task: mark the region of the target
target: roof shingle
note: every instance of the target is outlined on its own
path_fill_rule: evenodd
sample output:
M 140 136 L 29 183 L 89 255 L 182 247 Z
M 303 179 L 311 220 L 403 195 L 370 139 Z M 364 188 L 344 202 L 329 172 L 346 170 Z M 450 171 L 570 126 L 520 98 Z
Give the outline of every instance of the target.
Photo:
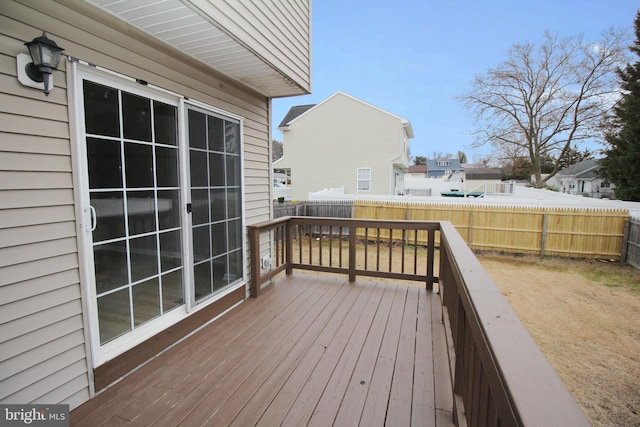
M 278 126 L 278 128 L 282 128 L 287 126 L 290 122 L 310 109 L 317 104 L 310 104 L 308 105 L 304 105 L 294 106 L 290 108 L 290 109 L 281 122 Z

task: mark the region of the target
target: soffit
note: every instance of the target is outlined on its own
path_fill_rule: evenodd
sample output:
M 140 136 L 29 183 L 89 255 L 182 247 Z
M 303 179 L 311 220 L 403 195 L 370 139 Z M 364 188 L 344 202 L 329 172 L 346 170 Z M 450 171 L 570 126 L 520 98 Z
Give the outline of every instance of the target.
M 269 97 L 276 97 L 306 94 L 306 92 L 254 52 L 235 38 L 216 25 L 214 18 L 205 14 L 191 5 L 188 0 L 84 0 L 156 38 L 235 80 L 240 82 Z

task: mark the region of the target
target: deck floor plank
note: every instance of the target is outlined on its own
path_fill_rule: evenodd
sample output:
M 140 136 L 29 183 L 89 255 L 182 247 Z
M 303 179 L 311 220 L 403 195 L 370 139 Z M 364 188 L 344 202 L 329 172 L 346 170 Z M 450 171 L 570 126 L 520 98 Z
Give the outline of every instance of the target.
M 327 324 L 332 319 L 344 300 L 352 293 L 363 294 L 345 283 L 327 305 L 316 304 L 318 313 L 315 317 L 313 309 L 306 312 L 296 328 L 297 333 L 289 334 L 286 341 L 277 346 L 264 360 L 233 394 L 219 413 L 220 419 L 229 425 L 233 421 L 238 425 L 243 426 L 255 424 L 255 420 L 246 419 L 259 412 L 266 410 L 274 396 L 291 374 L 297 367 L 304 356 L 309 350 Z M 246 407 L 243 417 L 236 417 Z
M 320 374 L 330 379 L 329 380 L 308 424 L 312 426 L 317 425 L 322 426 L 333 425 L 337 413 L 341 404 L 355 366 L 361 351 L 369 329 L 383 293 L 381 286 L 373 286 L 364 298 L 360 298 L 356 303 L 353 310 L 355 315 L 353 321 L 356 325 L 333 370 Z
M 355 318 L 359 313 L 360 309 L 355 303 L 350 312 L 350 317 L 346 318 L 345 322 L 336 335 L 325 347 L 325 351 L 317 365 L 298 394 L 281 425 L 303 425 L 307 424 L 324 392 L 332 373 L 339 362 L 340 358 L 344 352 L 351 336 L 352 328 L 355 324 Z M 267 418 L 263 417 L 267 425 L 271 425 Z
M 389 315 L 395 292 L 397 287 L 386 286 L 385 291 L 368 334 L 347 390 L 335 420 L 335 425 L 342 426 L 358 425 L 360 420 L 373 375 L 374 368 L 376 363 L 384 335 L 385 328 Z
M 411 286 L 408 291 L 398 346 L 396 361 L 391 388 L 390 399 L 387 414 L 387 424 L 399 427 L 411 425 L 411 414 L 414 370 L 415 366 L 415 347 L 419 289 Z
M 281 316 L 266 306 L 255 307 L 260 314 L 255 322 L 245 317 L 244 321 L 252 324 L 248 327 L 239 327 L 243 333 L 234 330 L 234 326 L 243 324 L 242 318 L 234 319 L 228 323 L 229 333 L 226 337 L 215 334 L 209 336 L 202 350 L 195 345 L 191 346 L 195 352 L 186 357 L 175 360 L 175 370 L 183 371 L 184 379 L 175 384 L 175 371 L 169 370 L 166 377 L 166 393 L 162 398 L 142 410 L 137 418 L 139 422 L 155 423 L 160 419 L 169 424 L 178 424 L 188 414 L 196 408 L 203 399 L 215 390 L 217 384 L 236 369 L 252 346 L 264 345 L 264 338 L 277 324 L 286 322 L 286 316 L 295 312 L 296 308 L 286 303 L 287 295 L 273 295 L 275 308 L 281 307 Z M 302 306 L 322 290 L 310 288 L 296 294 L 294 305 Z
M 296 274 L 279 278 L 258 299 L 250 299 L 155 358 L 71 413 L 71 424 L 83 426 L 116 425 L 235 425 L 242 426 L 335 425 L 392 426 L 399 425 L 426 426 L 450 424 L 453 403 L 451 393 L 444 329 L 438 318 L 442 313 L 438 297 L 425 290 L 400 284 L 365 281 L 350 283 L 343 277 Z
M 353 306 L 362 289 L 361 287 L 352 287 L 353 291 L 344 300 L 313 344 L 306 353 L 303 359 L 278 392 L 271 403 L 263 413 L 250 411 L 248 407 L 233 421 L 239 425 L 249 425 L 276 426 L 281 424 L 298 396 L 302 396 L 302 389 L 311 379 L 316 370 L 323 372 L 322 364 L 327 358 L 327 354 L 335 353 L 333 347 L 345 348 L 350 335 L 343 326 L 352 324 L 347 318 L 350 313 L 355 313 Z M 250 418 L 247 418 L 247 413 L 250 413 Z
M 237 349 L 231 348 L 234 356 L 226 359 L 218 367 L 215 372 L 207 373 L 205 378 L 190 392 L 180 402 L 178 410 L 171 410 L 170 422 L 175 415 L 175 425 L 182 423 L 187 426 L 202 425 L 198 420 L 214 422 L 223 426 L 230 420 L 211 419 L 229 399 L 234 392 L 248 377 L 255 370 L 255 366 L 261 363 L 269 356 L 271 351 L 276 351 L 293 333 L 297 337 L 302 334 L 308 325 L 330 300 L 341 287 L 331 286 L 329 287 L 316 287 L 308 298 L 295 304 L 289 306 L 263 328 L 258 335 L 247 342 L 238 353 Z
M 417 325 L 416 343 L 412 410 L 412 425 L 418 425 L 423 422 L 425 426 L 435 426 L 434 371 L 433 339 L 431 321 L 431 301 L 426 297 L 421 295 L 418 302 Z M 428 291 L 421 289 L 419 293 L 424 294 Z M 437 298 L 436 295 L 431 298 Z
M 382 344 L 374 370 L 374 373 L 365 404 L 360 424 L 366 426 L 381 426 L 385 425 L 388 404 L 399 339 L 407 293 L 407 288 L 402 287 L 396 292 L 385 331 Z
M 183 351 L 176 351 L 174 355 L 168 358 L 166 363 L 178 369 L 186 363 L 192 363 L 200 368 L 211 370 L 217 360 L 221 361 L 231 357 L 235 351 L 234 346 L 244 346 L 253 337 L 260 333 L 277 312 L 285 309 L 290 305 L 286 299 L 274 292 L 265 292 L 265 302 L 256 300 L 260 305 L 254 308 L 262 315 L 256 316 L 247 311 L 232 310 L 220 325 L 209 335 L 197 334 L 185 345 Z M 198 369 L 186 369 L 185 378 L 177 387 L 175 383 L 175 374 L 170 370 L 165 370 L 159 375 L 151 376 L 152 383 L 148 385 L 166 391 L 161 400 L 165 407 L 158 408 L 157 399 L 150 402 L 132 402 L 130 407 L 139 418 L 151 420 L 162 416 L 166 409 L 175 407 L 196 381 L 202 378 L 202 371 Z M 292 298 L 296 301 L 304 301 L 305 293 L 313 291 L 307 286 L 291 286 Z M 217 345 L 221 342 L 228 343 L 224 346 Z M 239 311 L 237 316 L 234 311 Z

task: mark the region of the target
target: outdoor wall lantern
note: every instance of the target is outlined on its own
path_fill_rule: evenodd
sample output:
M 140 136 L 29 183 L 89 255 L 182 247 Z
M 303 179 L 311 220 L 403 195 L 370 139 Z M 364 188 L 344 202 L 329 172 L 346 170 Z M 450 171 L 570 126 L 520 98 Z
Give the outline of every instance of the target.
M 63 48 L 58 47 L 56 43 L 48 38 L 44 31 L 42 36 L 35 38 L 30 42 L 25 43 L 29 51 L 29 55 L 22 53 L 18 54 L 17 59 L 17 63 L 18 79 L 22 85 L 42 89 L 47 97 L 53 87 L 53 80 L 52 71 L 57 69 Z

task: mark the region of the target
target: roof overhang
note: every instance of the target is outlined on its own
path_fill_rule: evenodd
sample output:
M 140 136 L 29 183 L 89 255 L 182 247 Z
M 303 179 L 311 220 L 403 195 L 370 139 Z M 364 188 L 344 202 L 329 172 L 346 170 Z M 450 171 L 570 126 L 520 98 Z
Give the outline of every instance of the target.
M 268 97 L 281 97 L 307 94 L 309 91 L 289 78 L 276 67 L 224 28 L 216 21 L 216 17 L 211 15 L 195 4 L 199 1 L 189 0 L 123 1 L 105 0 L 84 0 L 94 6 L 145 32 L 155 38 L 214 69 L 232 79 L 236 80 Z
M 408 138 L 411 139 L 415 138 L 415 137 L 412 125 L 410 121 L 404 119 L 403 118 L 401 122 L 404 128 Z

